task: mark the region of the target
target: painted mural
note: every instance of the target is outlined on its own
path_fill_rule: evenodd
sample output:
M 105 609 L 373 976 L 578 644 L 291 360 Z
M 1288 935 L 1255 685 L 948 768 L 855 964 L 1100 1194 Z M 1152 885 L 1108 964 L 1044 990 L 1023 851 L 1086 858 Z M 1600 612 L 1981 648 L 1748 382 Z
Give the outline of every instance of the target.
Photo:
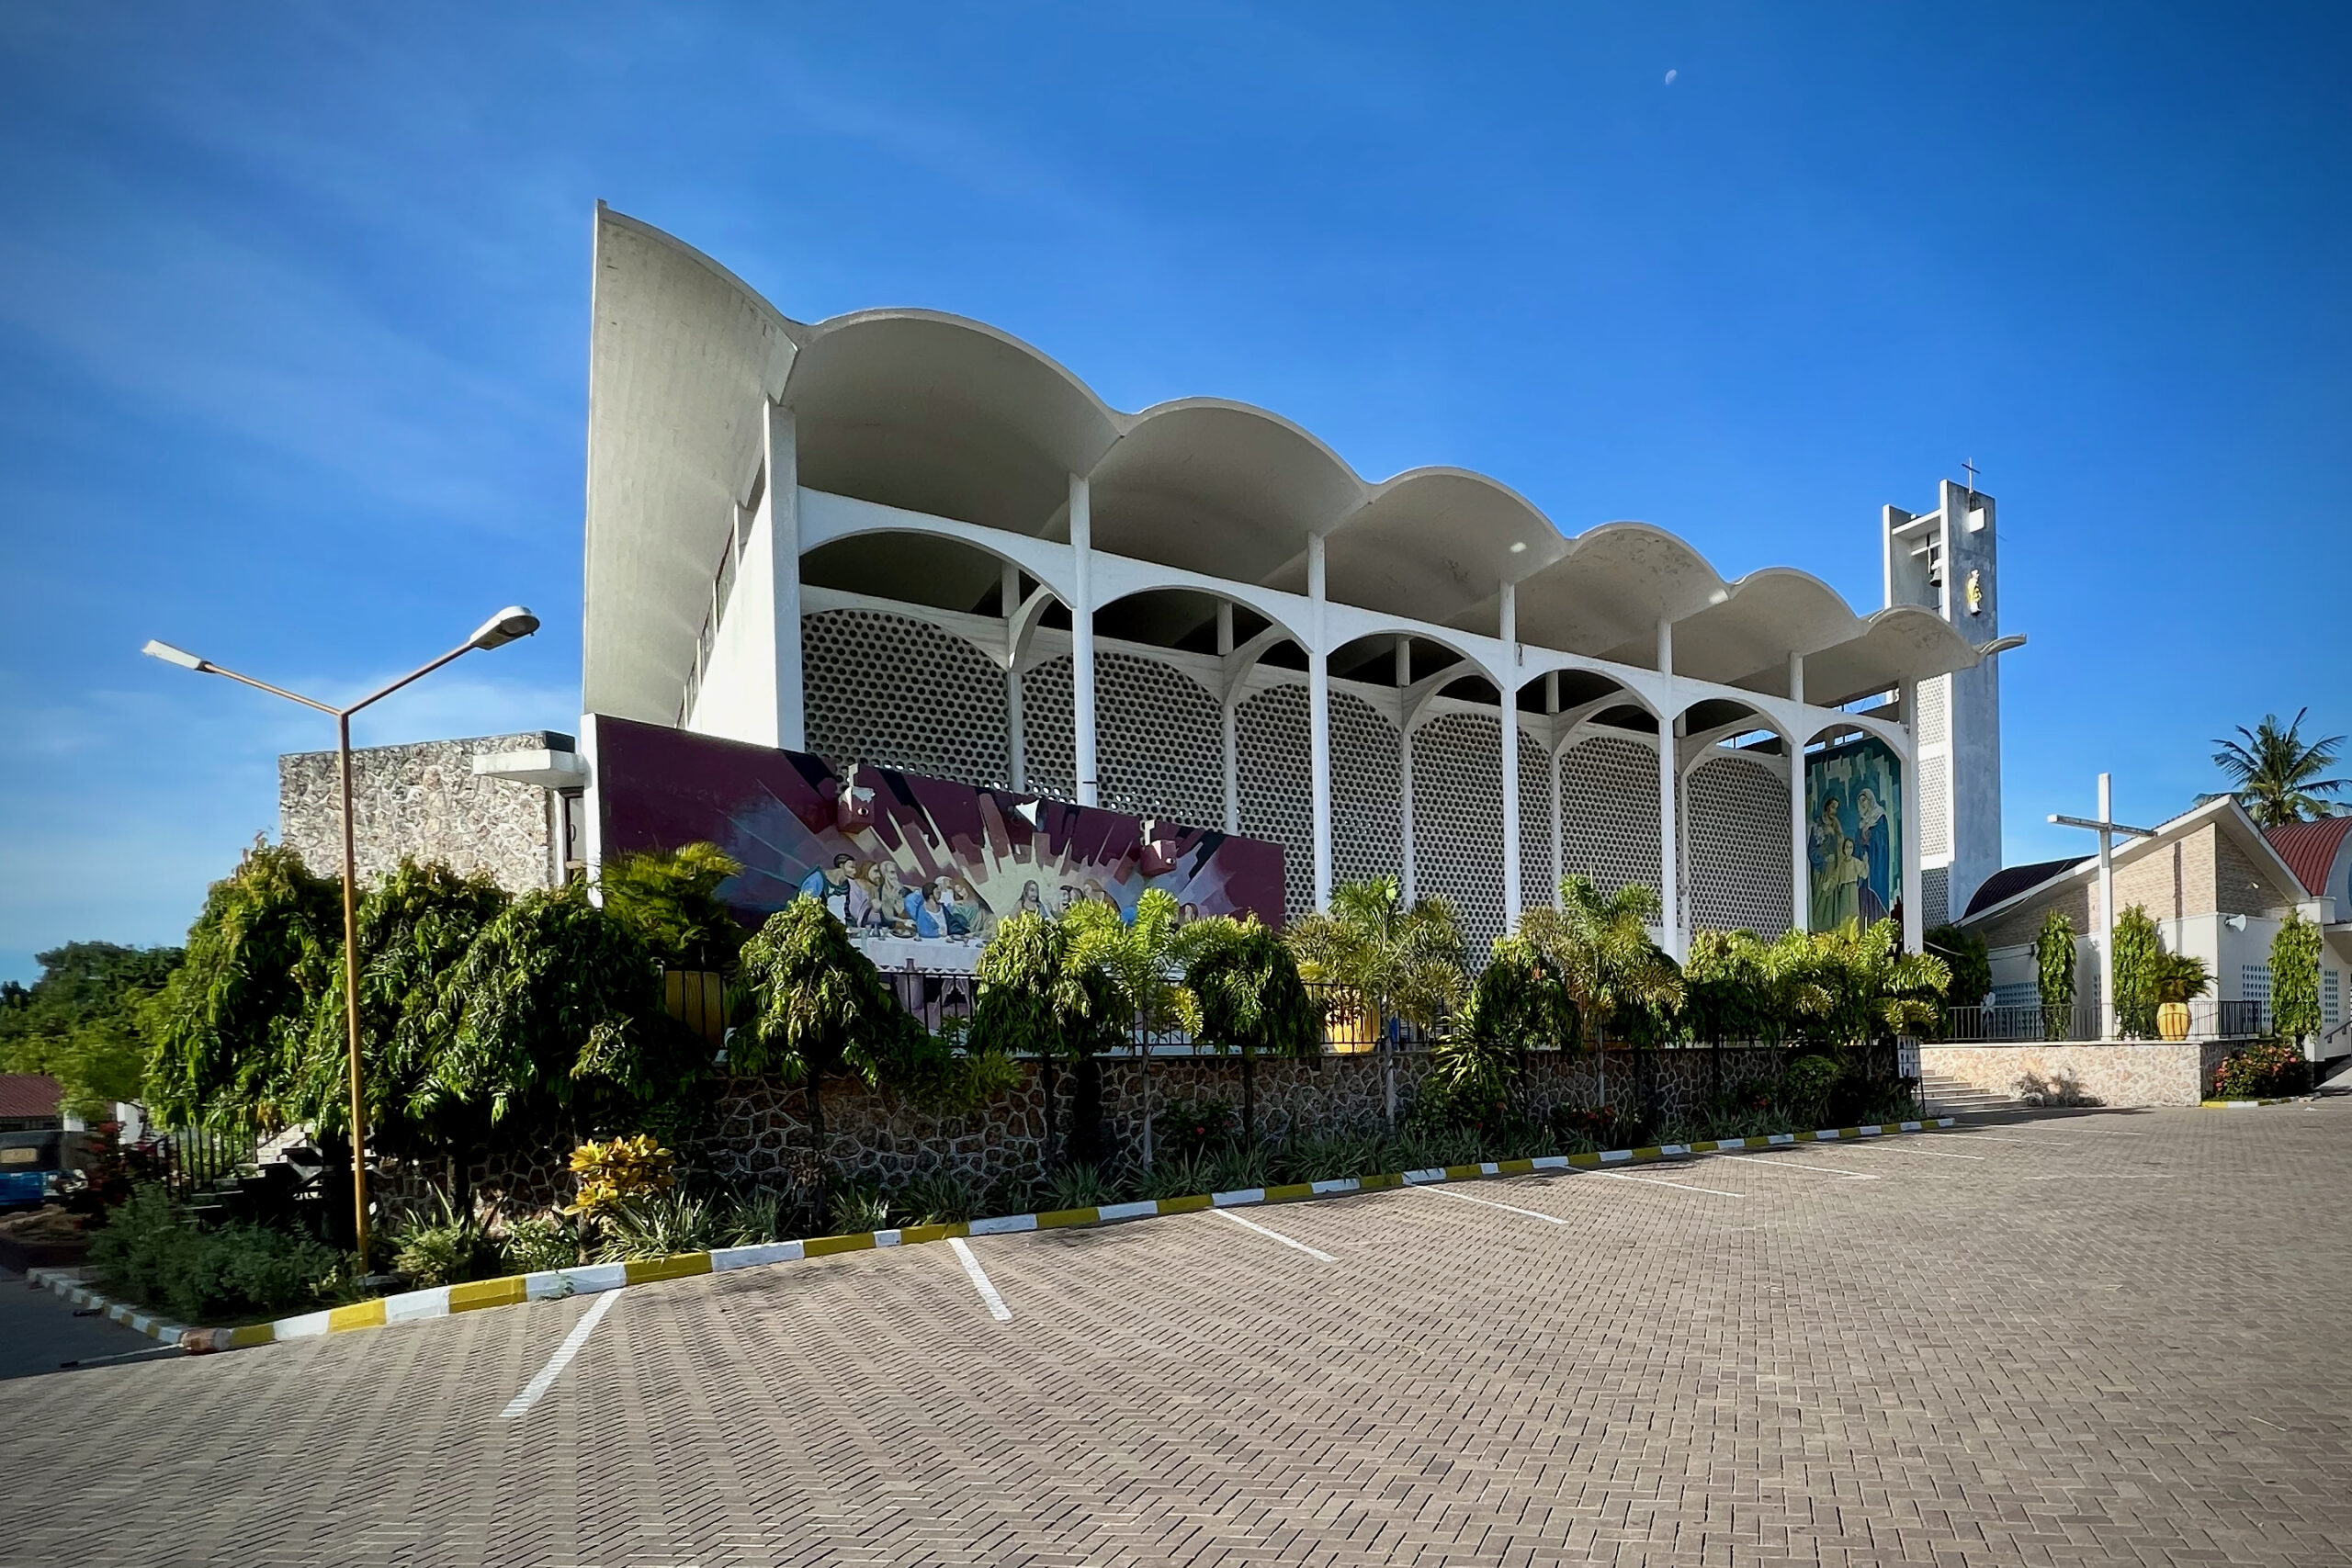
M 1852 919 L 1866 926 L 1898 912 L 1903 881 L 1900 759 L 1883 742 L 1872 737 L 1808 754 L 1805 763 L 1811 930 L 1826 931 Z
M 842 776 L 822 757 L 734 742 L 600 715 L 591 718 L 602 856 L 708 840 L 744 866 L 719 892 L 746 924 L 755 924 L 802 893 L 820 898 L 881 963 L 966 967 L 999 921 L 1018 911 L 1057 912 L 1080 900 L 1109 903 L 1130 919 L 1141 893 L 1156 886 L 1172 894 L 1188 918 L 1250 912 L 1272 926 L 1283 921 L 1283 850 L 1264 840 L 859 764 Z

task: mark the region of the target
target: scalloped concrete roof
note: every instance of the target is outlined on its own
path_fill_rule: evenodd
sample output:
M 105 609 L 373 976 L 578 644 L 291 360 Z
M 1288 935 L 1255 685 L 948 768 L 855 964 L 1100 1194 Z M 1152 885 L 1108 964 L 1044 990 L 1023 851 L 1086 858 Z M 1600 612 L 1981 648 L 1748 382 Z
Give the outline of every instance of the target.
M 1001 331 L 965 318 L 913 309 L 868 310 L 808 325 L 786 318 L 729 271 L 674 238 L 599 205 L 596 217 L 585 574 L 583 703 L 587 709 L 661 722 L 672 720 L 736 503 L 749 500 L 759 459 L 761 396 L 795 410 L 802 484 L 1035 536 L 1067 537 L 1068 474 L 1088 475 L 1097 548 L 1219 578 L 1304 592 L 1307 535 L 1325 536 L 1329 593 L 1336 601 L 1439 626 L 1493 633 L 1501 584 L 1515 581 L 1521 639 L 1544 648 L 1652 666 L 1657 619 L 1675 620 L 1677 673 L 1782 694 L 1791 651 L 1807 656 L 1807 697 L 1821 705 L 1976 662 L 1974 649 L 1933 612 L 1905 606 L 1860 616 L 1826 582 L 1792 569 L 1770 569 L 1728 582 L 1685 540 L 1645 523 L 1609 523 L 1570 537 L 1509 485 L 1461 468 L 1424 468 L 1370 482 L 1312 434 L 1272 412 L 1223 399 L 1190 399 L 1122 413 L 1053 358 Z

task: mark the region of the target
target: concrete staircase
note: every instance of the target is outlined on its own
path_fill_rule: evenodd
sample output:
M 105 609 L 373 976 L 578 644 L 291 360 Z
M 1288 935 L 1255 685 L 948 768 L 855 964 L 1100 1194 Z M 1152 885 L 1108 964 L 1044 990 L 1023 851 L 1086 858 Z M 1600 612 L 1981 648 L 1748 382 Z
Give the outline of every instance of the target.
M 1928 1112 L 1939 1115 L 1960 1115 L 2031 1110 L 2022 1100 L 1993 1090 L 1967 1086 L 1943 1074 L 1927 1071 L 1923 1076 L 1920 1093 Z

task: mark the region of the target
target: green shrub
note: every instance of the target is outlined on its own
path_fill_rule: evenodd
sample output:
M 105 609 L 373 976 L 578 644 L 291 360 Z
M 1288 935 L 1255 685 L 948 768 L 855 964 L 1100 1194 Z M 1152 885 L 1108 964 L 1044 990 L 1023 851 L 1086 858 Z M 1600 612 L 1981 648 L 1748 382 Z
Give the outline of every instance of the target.
M 1482 1140 L 1476 1129 L 1456 1127 L 1412 1132 L 1394 1141 L 1385 1151 L 1389 1171 L 1402 1171 L 1481 1163 L 1485 1157 Z
M 434 1205 L 401 1226 L 391 1238 L 394 1245 L 393 1269 L 416 1287 L 430 1287 L 497 1277 L 508 1271 L 503 1249 L 470 1210 L 458 1210 L 445 1194 L 435 1194 Z
M 1212 1160 L 1205 1153 L 1159 1157 L 1142 1181 L 1142 1196 L 1153 1199 L 1167 1199 L 1208 1193 L 1215 1190 Z
M 1153 1115 L 1153 1150 L 1156 1160 L 1184 1159 L 1226 1145 L 1235 1134 L 1235 1115 L 1231 1106 L 1219 1099 L 1203 1099 L 1186 1101 L 1173 1101 Z
M 1264 1148 L 1246 1149 L 1236 1144 L 1210 1154 L 1207 1166 L 1209 1186 L 1202 1190 L 1212 1192 L 1233 1191 L 1269 1185 L 1269 1159 Z
M 599 1218 L 599 1261 L 610 1262 L 659 1258 L 704 1251 L 725 1242 L 726 1234 L 718 1209 L 710 1201 L 673 1190 L 610 1201 Z
M 1808 1123 L 1810 1127 L 1792 1127 L 1777 1130 L 1800 1131 L 1818 1126 L 1829 1119 L 1830 1101 L 1844 1073 L 1838 1061 L 1826 1055 L 1813 1054 L 1799 1057 L 1782 1073 L 1775 1096 L 1779 1107 L 1798 1121 Z
M 976 1183 L 961 1173 L 942 1168 L 922 1172 L 912 1179 L 900 1190 L 895 1207 L 906 1224 L 936 1224 L 969 1222 L 979 1211 L 985 1195 Z
M 2309 1085 L 2309 1066 L 2298 1046 L 2286 1041 L 2266 1041 L 2246 1047 L 2227 1056 L 2215 1069 L 2211 1097 L 2216 1099 L 2259 1099 L 2304 1093 Z
M 1506 1084 L 1487 1074 L 1449 1075 L 1434 1070 L 1422 1079 L 1405 1121 L 1408 1131 L 1428 1133 L 1464 1128 L 1477 1133 L 1506 1126 L 1513 1118 Z
M 1381 1140 L 1375 1136 L 1360 1134 L 1342 1134 L 1322 1138 L 1301 1140 L 1278 1152 L 1272 1160 L 1279 1179 L 1287 1182 L 1310 1182 L 1365 1177 L 1383 1173 Z
M 836 1185 L 829 1194 L 830 1235 L 854 1235 L 892 1228 L 889 1202 L 872 1183 L 845 1181 Z
M 503 1229 L 502 1240 L 505 1272 L 518 1274 L 574 1267 L 581 1262 L 582 1254 L 581 1236 L 575 1226 L 558 1215 L 538 1215 L 510 1222 Z
M 93 1238 L 91 1260 L 109 1292 L 164 1310 L 187 1324 L 276 1314 L 309 1309 L 335 1280 L 342 1256 L 311 1237 L 242 1223 L 205 1231 L 161 1186 L 139 1187 Z
M 1039 1200 L 1044 1213 L 1095 1207 L 1119 1201 L 1118 1186 L 1101 1166 L 1080 1161 L 1065 1167 L 1048 1180 L 1044 1196 Z

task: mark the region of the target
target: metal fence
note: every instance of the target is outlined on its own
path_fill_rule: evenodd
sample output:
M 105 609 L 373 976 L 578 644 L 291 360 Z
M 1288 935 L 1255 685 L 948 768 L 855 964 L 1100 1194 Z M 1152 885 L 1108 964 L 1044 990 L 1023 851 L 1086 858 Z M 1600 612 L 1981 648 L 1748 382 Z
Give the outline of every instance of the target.
M 1377 1049 L 1418 1047 L 1430 1043 L 1430 1032 L 1405 1020 L 1374 1018 L 1350 987 L 1309 981 L 1306 988 L 1320 1005 L 1326 1021 L 1325 1049 L 1329 1054 L 1351 1054 Z M 931 1032 L 954 1033 L 967 1026 L 976 1010 L 979 987 L 976 976 L 966 972 L 887 969 L 880 972 L 899 1005 Z M 1127 1043 L 1137 1054 L 1187 1055 L 1215 1051 L 1215 1043 L 1196 1040 L 1180 1018 L 1138 1016 L 1128 1025 Z
M 2079 1003 L 2064 1013 L 2037 1005 L 1947 1008 L 1936 1041 L 1951 1043 L 1991 1043 L 2054 1041 L 2098 1041 L 2107 1036 L 2108 1020 L 2097 1004 Z M 2253 1038 L 2267 1034 L 2271 1028 L 2267 1004 L 2259 1001 L 2218 1001 L 2208 998 L 2190 1002 L 2187 1038 Z
M 163 1132 L 153 1142 L 164 1159 L 164 1184 L 175 1198 L 185 1202 L 198 1193 L 228 1184 L 243 1168 L 255 1164 L 257 1145 L 250 1135 L 235 1135 L 201 1128 Z

